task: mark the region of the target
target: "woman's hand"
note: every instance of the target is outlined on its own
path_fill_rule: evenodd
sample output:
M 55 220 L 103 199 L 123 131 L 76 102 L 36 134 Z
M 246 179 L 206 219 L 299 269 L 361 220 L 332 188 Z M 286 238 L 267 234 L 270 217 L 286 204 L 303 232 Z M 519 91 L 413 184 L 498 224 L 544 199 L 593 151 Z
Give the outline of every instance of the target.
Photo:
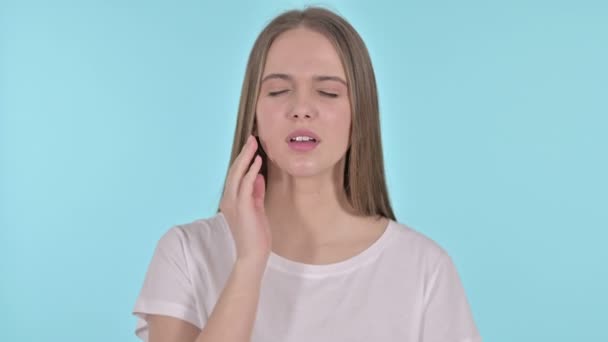
M 257 140 L 250 135 L 246 143 L 229 170 L 223 195 L 220 204 L 220 210 L 224 215 L 228 223 L 235 242 L 237 253 L 237 261 L 253 262 L 255 264 L 266 263 L 271 250 L 271 236 L 268 219 L 266 215 L 264 205 L 265 181 L 262 175 L 258 174 L 262 163 L 262 156 L 256 155 L 251 167 L 248 167 L 257 149 Z

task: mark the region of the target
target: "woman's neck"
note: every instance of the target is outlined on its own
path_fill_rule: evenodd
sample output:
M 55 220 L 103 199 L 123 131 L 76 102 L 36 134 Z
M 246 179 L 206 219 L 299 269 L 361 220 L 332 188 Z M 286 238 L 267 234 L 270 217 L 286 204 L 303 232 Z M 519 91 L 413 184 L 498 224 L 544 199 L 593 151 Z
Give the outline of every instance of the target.
M 265 207 L 269 220 L 273 237 L 291 239 L 306 239 L 312 242 L 321 242 L 331 240 L 340 233 L 339 228 L 347 225 L 355 216 L 343 190 L 341 172 L 334 171 L 333 174 L 321 174 L 314 177 L 295 177 L 289 176 L 282 172 L 278 175 L 269 174 L 265 198 Z

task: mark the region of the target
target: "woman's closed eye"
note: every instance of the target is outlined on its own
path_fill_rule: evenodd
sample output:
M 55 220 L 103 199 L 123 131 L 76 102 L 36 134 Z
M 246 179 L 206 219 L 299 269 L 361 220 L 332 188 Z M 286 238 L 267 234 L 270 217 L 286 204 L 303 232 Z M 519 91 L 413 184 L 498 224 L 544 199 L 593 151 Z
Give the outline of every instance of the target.
M 268 95 L 271 96 L 277 96 L 281 94 L 285 93 L 289 91 L 290 90 L 286 89 L 284 90 L 274 91 L 268 92 Z
M 338 97 L 338 94 L 330 92 L 324 91 L 320 90 L 322 91 L 319 91 L 320 94 L 324 96 L 334 98 Z
M 338 97 L 338 94 L 336 93 L 320 90 L 319 89 L 318 93 L 323 96 L 327 97 L 334 98 Z M 268 92 L 268 96 L 275 97 L 285 93 L 289 92 L 289 89 L 283 89 L 285 90 L 272 91 Z

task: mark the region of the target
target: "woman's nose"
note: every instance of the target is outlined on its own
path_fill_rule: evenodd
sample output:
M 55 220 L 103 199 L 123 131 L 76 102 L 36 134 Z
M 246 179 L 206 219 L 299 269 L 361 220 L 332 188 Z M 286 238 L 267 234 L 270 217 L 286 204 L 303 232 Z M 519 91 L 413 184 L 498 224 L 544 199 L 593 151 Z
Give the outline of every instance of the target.
M 316 116 L 317 111 L 313 96 L 311 94 L 305 93 L 300 92 L 294 96 L 294 103 L 291 109 L 290 116 L 293 119 L 305 118 L 309 119 Z

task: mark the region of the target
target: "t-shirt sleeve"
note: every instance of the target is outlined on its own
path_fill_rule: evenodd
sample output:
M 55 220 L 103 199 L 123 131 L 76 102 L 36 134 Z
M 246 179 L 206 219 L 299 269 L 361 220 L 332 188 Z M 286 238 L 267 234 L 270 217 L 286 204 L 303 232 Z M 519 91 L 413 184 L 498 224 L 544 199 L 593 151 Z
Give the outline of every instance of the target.
M 137 318 L 137 323 L 135 333 L 142 341 L 148 341 L 148 325 L 146 319 L 148 314 L 155 314 L 169 316 L 181 319 L 201 328 L 204 323 L 196 307 L 193 282 L 189 271 L 188 260 L 184 246 L 185 239 L 183 233 L 177 225 L 170 229 L 162 236 L 157 245 L 145 276 L 144 282 L 132 312 Z
M 422 342 L 481 342 L 482 340 L 476 327 L 465 292 L 456 268 L 450 256 L 443 251 L 435 268 L 431 274 L 424 298 L 425 307 L 423 316 L 422 333 Z

